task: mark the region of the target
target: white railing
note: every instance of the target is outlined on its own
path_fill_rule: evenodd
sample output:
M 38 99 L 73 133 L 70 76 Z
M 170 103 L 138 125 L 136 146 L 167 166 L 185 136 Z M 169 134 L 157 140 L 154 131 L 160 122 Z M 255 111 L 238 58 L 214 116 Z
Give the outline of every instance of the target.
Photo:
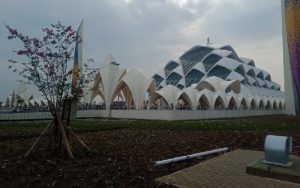
M 285 110 L 242 110 L 238 109 L 234 110 L 215 110 L 211 109 L 203 110 L 182 110 L 178 109 L 172 110 L 122 110 L 113 109 L 109 110 L 77 110 L 77 118 L 125 118 L 132 119 L 167 120 L 173 120 L 206 119 L 225 118 L 236 117 L 259 116 L 281 114 L 285 114 Z M 24 113 L 18 112 L 20 113 L 0 113 L 0 121 L 17 120 L 34 120 L 51 119 L 52 117 L 50 112 L 28 112 Z

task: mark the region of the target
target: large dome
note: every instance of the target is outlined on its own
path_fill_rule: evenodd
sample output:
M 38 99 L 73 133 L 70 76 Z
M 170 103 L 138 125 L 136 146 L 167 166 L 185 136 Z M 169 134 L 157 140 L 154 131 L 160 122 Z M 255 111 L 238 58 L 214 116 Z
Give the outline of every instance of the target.
M 164 68 L 152 76 L 155 81 L 156 89 L 159 90 L 169 85 L 173 85 L 182 90 L 183 88 L 193 87 L 193 85 L 198 84 L 206 79 L 214 76 L 226 81 L 238 80 L 241 85 L 241 93 L 251 95 L 269 96 L 278 97 L 284 97 L 284 93 L 279 89 L 281 88 L 279 84 L 272 81 L 271 76 L 267 71 L 257 68 L 253 60 L 251 59 L 239 57 L 232 47 L 228 45 L 217 48 L 206 46 L 197 45 L 187 51 L 176 61 L 169 61 L 164 67 Z

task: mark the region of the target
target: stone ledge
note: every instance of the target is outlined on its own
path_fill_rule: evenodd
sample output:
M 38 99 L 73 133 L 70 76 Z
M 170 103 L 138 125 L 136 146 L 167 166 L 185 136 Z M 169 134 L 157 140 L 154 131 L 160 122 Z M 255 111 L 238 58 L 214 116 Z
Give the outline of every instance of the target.
M 291 156 L 290 160 L 293 164 L 289 167 L 286 167 L 273 165 L 262 163 L 263 159 L 261 159 L 252 163 L 247 166 L 246 170 L 248 174 L 250 174 L 258 176 L 266 177 L 274 179 L 288 181 L 300 184 L 300 159 L 299 157 Z

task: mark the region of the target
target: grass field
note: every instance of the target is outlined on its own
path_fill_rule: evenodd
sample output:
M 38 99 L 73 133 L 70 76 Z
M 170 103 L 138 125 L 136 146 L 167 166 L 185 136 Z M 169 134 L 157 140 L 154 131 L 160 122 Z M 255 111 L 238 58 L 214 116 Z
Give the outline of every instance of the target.
M 300 130 L 300 120 L 291 120 L 294 118 L 287 116 L 282 116 L 282 118 L 271 121 L 270 120 L 266 121 L 262 118 L 251 118 L 228 120 L 209 120 L 187 121 L 172 121 L 150 120 L 118 120 L 114 119 L 110 120 L 106 119 L 82 120 L 76 120 L 71 123 L 71 127 L 80 132 L 102 130 L 127 129 L 170 129 L 213 130 L 267 130 L 271 131 L 290 130 Z M 15 136 L 19 137 L 34 136 L 38 135 L 47 125 L 50 121 L 12 121 L 8 122 L 0 122 L 0 137 L 6 137 Z

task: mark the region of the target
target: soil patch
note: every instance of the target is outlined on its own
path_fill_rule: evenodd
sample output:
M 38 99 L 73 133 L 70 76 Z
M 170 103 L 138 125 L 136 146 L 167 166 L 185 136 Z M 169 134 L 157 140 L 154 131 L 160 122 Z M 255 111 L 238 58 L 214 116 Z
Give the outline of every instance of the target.
M 289 131 L 247 130 L 192 130 L 129 128 L 122 129 L 104 130 L 89 132 L 79 132 L 80 138 L 93 149 L 93 153 L 85 153 L 83 148 L 73 140 L 71 140 L 73 148 L 75 160 L 70 161 L 62 154 L 58 155 L 44 150 L 45 146 L 48 142 L 47 136 L 42 139 L 33 155 L 30 159 L 23 159 L 22 156 L 35 140 L 35 138 L 19 138 L 21 137 L 0 140 L 0 183 L 1 187 L 165 187 L 165 185 L 158 184 L 154 180 L 159 177 L 166 175 L 208 159 L 215 156 L 211 156 L 201 159 L 196 159 L 155 167 L 153 162 L 160 160 L 193 153 L 224 147 L 228 147 L 230 151 L 237 149 L 262 150 L 266 134 L 285 135 L 293 136 L 294 150 L 293 155 L 300 155 L 300 135 L 299 131 Z

